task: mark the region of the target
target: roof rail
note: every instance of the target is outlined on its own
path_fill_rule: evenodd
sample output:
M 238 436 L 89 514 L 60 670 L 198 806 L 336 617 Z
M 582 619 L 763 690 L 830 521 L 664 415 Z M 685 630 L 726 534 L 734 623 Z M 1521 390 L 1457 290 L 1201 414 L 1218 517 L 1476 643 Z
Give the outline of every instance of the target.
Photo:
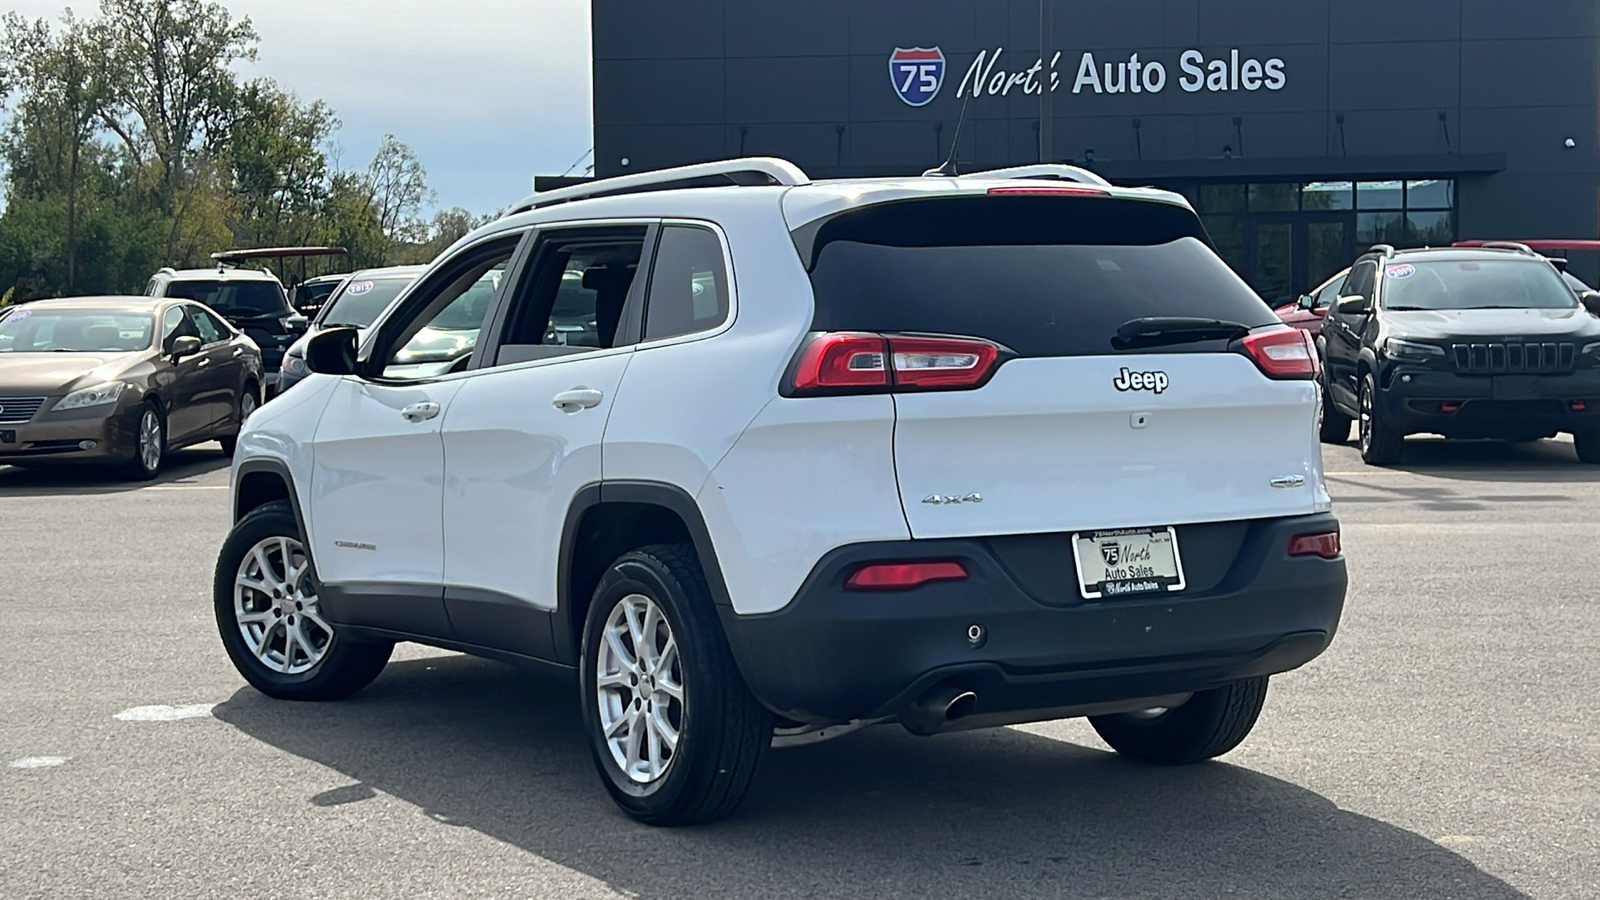
M 1540 255 L 1527 245 L 1522 243 L 1509 241 L 1486 241 L 1479 246 L 1483 249 L 1493 249 L 1514 251 L 1526 255 L 1536 256 Z
M 1036 164 L 996 169 L 964 174 L 959 177 L 972 177 L 1018 179 L 1049 179 L 1070 181 L 1100 186 L 1110 186 L 1109 182 L 1102 177 L 1084 168 L 1062 164 Z M 931 177 L 939 174 L 938 170 L 930 170 L 924 173 L 924 177 Z
M 767 157 L 751 157 L 658 170 L 596 180 L 590 183 L 534 194 L 514 206 L 507 214 L 514 214 L 556 204 L 613 195 L 650 192 L 680 188 L 745 184 L 791 186 L 810 184 L 810 179 L 803 170 L 789 161 Z
M 1386 258 L 1394 256 L 1397 251 L 1393 245 L 1387 244 L 1375 244 L 1370 247 L 1367 254 L 1379 254 Z

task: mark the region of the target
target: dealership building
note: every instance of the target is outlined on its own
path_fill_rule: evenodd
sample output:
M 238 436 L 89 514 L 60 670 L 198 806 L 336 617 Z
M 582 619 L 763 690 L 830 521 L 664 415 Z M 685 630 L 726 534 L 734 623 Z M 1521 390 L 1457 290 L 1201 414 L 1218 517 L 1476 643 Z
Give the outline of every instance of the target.
M 745 0 L 595 0 L 593 7 L 595 172 L 601 177 L 736 156 L 769 155 L 791 159 L 815 178 L 920 173 L 954 155 L 963 172 L 1050 160 L 1084 165 L 1116 183 L 1167 187 L 1191 197 L 1223 256 L 1268 300 L 1290 299 L 1340 269 L 1369 244 L 1435 245 L 1459 239 L 1596 238 L 1600 233 L 1600 5 L 1593 0 L 1116 0 L 979 0 L 752 2 Z M 1575 252 L 1572 271 L 1594 283 L 1600 258 Z

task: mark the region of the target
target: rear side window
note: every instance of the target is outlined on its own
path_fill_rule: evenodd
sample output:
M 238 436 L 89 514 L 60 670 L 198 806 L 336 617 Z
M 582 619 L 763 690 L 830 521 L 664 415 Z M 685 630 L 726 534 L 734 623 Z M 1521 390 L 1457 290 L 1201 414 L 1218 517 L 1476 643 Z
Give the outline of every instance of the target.
M 892 204 L 893 209 L 868 209 L 870 220 L 820 229 L 812 274 L 816 306 L 813 329 L 823 331 L 911 332 L 987 338 L 1029 358 L 1115 354 L 1112 337 L 1129 320 L 1147 317 L 1200 317 L 1236 322 L 1251 328 L 1277 323 L 1277 316 L 1210 250 L 1193 212 L 1164 204 L 1096 198 L 980 197 Z M 1214 341 L 1162 349 L 1180 352 L 1215 349 Z
M 646 306 L 645 341 L 690 334 L 715 328 L 727 320 L 729 308 L 727 273 L 720 242 L 716 234 L 708 229 L 684 226 L 667 226 L 662 229 L 653 266 Z

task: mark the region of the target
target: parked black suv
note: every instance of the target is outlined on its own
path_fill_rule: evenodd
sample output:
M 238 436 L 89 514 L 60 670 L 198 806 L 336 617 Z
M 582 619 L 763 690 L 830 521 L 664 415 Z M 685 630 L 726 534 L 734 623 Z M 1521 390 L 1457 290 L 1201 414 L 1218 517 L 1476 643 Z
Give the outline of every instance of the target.
M 1600 309 L 1600 293 L 1574 294 L 1548 260 L 1522 245 L 1503 244 L 1484 247 L 1398 251 L 1382 244 L 1357 260 L 1325 324 L 1319 341 L 1324 359 L 1322 439 L 1337 444 L 1348 439 L 1352 419 L 1359 422 L 1359 448 L 1366 463 L 1380 465 L 1398 461 L 1406 434 L 1433 433 L 1447 437 L 1534 440 L 1565 432 L 1574 434 L 1578 456 L 1585 462 L 1600 463 Z

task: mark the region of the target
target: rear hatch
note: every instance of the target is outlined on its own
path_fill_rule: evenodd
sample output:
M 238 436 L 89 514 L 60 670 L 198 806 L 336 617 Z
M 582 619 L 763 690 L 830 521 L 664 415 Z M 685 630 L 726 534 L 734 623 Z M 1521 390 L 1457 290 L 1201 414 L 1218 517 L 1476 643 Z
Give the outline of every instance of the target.
M 896 405 L 895 459 L 900 497 L 913 536 L 931 538 L 1148 528 L 1304 514 L 1328 509 L 1315 426 L 1317 407 L 1314 354 L 1299 332 L 1283 327 L 1271 310 L 1214 254 L 1193 211 L 1174 203 L 1095 192 L 1030 190 L 894 202 L 843 213 L 816 228 L 809 260 L 816 300 L 814 343 L 883 340 L 883 377 Z M 874 358 L 847 350 L 824 379 L 867 378 Z

